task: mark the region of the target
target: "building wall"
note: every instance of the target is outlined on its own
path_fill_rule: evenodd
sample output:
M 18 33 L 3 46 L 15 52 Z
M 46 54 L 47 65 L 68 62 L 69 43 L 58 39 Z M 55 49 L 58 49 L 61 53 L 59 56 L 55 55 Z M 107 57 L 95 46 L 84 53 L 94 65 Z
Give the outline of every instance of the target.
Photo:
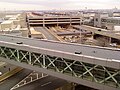
M 114 30 L 114 26 L 119 26 L 120 24 L 120 19 L 118 17 L 118 19 L 114 17 L 109 17 L 111 18 L 104 18 L 101 20 L 102 22 L 101 21 L 102 25 L 103 25 L 107 27 L 107 29 Z
M 10 24 L 1 24 L 1 30 L 6 30 L 14 28 L 13 27 L 13 23 L 8 23 Z
M 21 30 L 23 38 L 24 37 L 28 37 L 28 32 L 29 32 L 27 28 L 23 29 L 25 30 Z
M 104 25 L 106 26 L 108 30 L 114 30 L 114 25 L 112 24 L 108 24 Z
M 20 22 L 19 22 L 22 28 L 26 28 L 27 27 L 26 18 L 26 13 L 22 13 L 19 18 Z
M 108 14 L 103 14 L 97 13 L 96 15 L 95 13 L 94 20 L 94 26 L 97 27 L 102 27 L 102 24 L 101 19 L 104 17 L 108 17 Z

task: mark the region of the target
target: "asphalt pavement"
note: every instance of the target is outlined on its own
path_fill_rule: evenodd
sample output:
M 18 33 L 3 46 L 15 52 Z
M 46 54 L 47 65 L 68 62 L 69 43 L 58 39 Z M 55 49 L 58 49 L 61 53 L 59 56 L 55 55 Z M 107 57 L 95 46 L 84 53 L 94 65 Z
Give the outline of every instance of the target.
M 35 31 L 41 32 L 41 33 L 45 35 L 45 37 L 49 40 L 53 40 L 58 41 L 58 39 L 54 36 L 47 30 L 43 27 L 34 27 Z
M 79 52 L 77 53 L 81 52 L 82 54 L 82 55 L 95 57 L 100 58 L 102 58 L 106 60 L 106 59 L 110 59 L 111 61 L 111 59 L 118 60 L 120 59 L 120 49 L 116 48 L 102 47 L 96 46 L 82 45 L 78 44 L 74 44 L 62 42 L 53 41 L 43 40 L 34 39 L 26 38 L 11 36 L 1 35 L 0 37 L 0 41 L 1 45 L 5 43 L 5 45 L 9 47 L 9 44 L 19 45 L 19 47 L 23 46 L 27 46 L 31 48 L 34 47 L 43 48 L 56 51 L 61 51 L 67 53 L 75 54 L 75 52 Z M 18 44 L 16 43 L 21 43 L 22 41 L 22 44 Z
M 2 82 L 0 82 L 0 90 L 9 90 L 14 86 L 20 81 L 33 71 L 30 70 L 24 69 L 22 70 L 18 73 L 7 79 Z
M 41 79 L 38 80 L 26 85 L 21 87 L 15 90 L 53 90 L 60 87 L 61 86 L 67 84 L 68 82 L 64 80 L 54 77 L 50 76 L 46 76 L 48 77 L 45 77 Z
M 0 68 L 0 73 L 1 71 L 3 75 L 4 74 L 16 68 L 18 66 L 15 66 L 10 64 L 6 64 L 1 67 Z

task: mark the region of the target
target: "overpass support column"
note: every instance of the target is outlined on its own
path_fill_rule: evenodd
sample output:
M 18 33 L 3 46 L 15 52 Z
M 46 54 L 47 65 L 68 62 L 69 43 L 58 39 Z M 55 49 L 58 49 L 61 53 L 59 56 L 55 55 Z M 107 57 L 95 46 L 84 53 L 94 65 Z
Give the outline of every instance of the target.
M 80 26 L 82 21 L 80 17 Z
M 112 32 L 114 30 L 114 26 L 112 24 L 112 29 L 110 31 Z M 112 38 L 110 36 L 109 41 L 109 45 L 111 42 Z
M 70 27 L 72 24 L 72 19 L 71 21 L 72 18 L 70 16 Z
M 109 45 L 111 43 L 111 39 L 112 39 L 110 36 L 109 41 Z
M 58 17 L 57 19 L 57 28 L 58 26 Z
M 45 27 L 45 24 L 43 24 L 43 27 Z
M 92 33 L 92 39 L 94 39 L 94 37 L 95 33 L 93 31 Z
M 45 27 L 45 19 L 43 15 L 43 27 Z

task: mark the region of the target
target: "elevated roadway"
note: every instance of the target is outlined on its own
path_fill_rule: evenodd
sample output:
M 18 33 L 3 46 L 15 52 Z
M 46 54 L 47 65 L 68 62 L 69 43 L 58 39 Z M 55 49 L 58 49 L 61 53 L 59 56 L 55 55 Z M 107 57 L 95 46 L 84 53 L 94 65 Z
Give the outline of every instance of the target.
M 11 36 L 1 35 L 0 38 L 0 59 L 7 62 L 18 65 L 19 66 L 27 68 L 32 70 L 39 71 L 61 78 L 67 80 L 84 85 L 98 89 L 103 90 L 109 89 L 110 90 L 119 90 L 120 86 L 120 49 L 111 48 L 97 47 L 76 44 L 64 43 L 55 41 L 39 40 L 26 38 Z M 21 44 L 19 43 L 22 42 Z
M 90 26 L 84 25 L 78 26 L 80 25 L 75 25 L 77 26 L 73 26 L 74 28 L 86 30 L 94 33 L 97 34 L 109 37 L 114 38 L 120 40 L 120 32 L 116 31 L 109 30 L 105 29 L 98 28 Z
M 40 40 L 26 38 L 11 36 L 1 35 L 0 38 L 0 42 L 1 44 L 5 42 L 7 42 L 6 46 L 8 44 L 12 44 L 16 45 L 20 47 L 29 46 L 27 47 L 32 48 L 36 47 L 41 49 L 52 50 L 56 51 L 56 52 L 58 51 L 62 53 L 72 54 L 76 55 L 75 52 L 81 52 L 82 55 L 87 56 L 95 57 L 100 58 L 114 60 L 119 60 L 120 58 L 120 49 L 111 48 L 105 47 L 107 48 L 103 47 L 94 46 L 84 45 L 77 44 L 65 43 L 56 41 Z M 24 44 L 16 44 L 20 42 L 21 42 Z

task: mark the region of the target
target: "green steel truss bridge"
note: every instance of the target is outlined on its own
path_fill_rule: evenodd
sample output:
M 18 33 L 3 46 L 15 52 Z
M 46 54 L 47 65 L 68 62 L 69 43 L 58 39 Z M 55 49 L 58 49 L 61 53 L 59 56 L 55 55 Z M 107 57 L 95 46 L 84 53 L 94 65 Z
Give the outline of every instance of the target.
M 50 75 L 64 79 L 73 82 L 101 90 L 120 90 L 120 49 L 111 48 L 95 47 L 83 45 L 66 43 L 54 41 L 40 40 L 33 39 L 20 37 L 11 36 L 5 35 L 1 35 L 0 38 L 0 60 L 25 68 L 26 68 L 37 71 L 46 73 Z

